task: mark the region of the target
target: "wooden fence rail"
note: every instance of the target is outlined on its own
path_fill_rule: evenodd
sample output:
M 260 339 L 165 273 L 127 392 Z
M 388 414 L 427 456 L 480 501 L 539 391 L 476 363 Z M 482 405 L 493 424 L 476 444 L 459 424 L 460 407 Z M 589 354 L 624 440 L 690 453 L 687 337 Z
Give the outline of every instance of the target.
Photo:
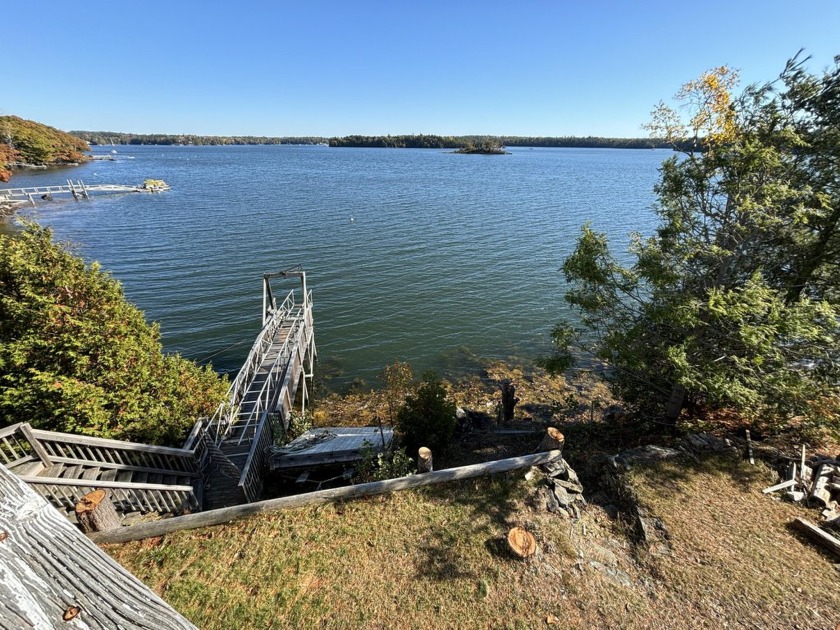
M 135 525 L 103 532 L 88 534 L 95 543 L 120 543 L 168 534 L 177 531 L 218 525 L 259 513 L 352 499 L 493 474 L 544 464 L 563 455 L 560 449 L 535 454 L 387 480 L 355 485 L 250 503 Z

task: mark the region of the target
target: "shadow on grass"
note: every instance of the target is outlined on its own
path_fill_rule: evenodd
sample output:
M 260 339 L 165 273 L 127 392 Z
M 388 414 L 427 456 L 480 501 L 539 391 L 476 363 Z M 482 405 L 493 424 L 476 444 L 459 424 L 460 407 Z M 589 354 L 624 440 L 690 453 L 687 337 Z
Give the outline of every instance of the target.
M 507 530 L 512 524 L 512 515 L 516 512 L 518 503 L 528 495 L 529 489 L 521 477 L 508 473 L 427 488 L 422 491 L 432 500 L 444 501 L 467 509 L 465 516 L 456 526 L 438 525 L 430 529 L 422 543 L 422 557 L 417 568 L 417 576 L 440 581 L 464 578 L 479 578 L 473 572 L 464 569 L 464 545 L 470 545 L 477 539 L 484 539 L 484 548 L 493 556 L 507 560 L 511 559 L 503 538 L 492 534 Z

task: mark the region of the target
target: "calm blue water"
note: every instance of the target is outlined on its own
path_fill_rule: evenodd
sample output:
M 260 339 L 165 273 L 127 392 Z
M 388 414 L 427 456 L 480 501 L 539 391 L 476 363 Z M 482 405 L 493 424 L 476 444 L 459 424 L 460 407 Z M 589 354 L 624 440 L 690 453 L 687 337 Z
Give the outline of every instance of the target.
M 607 233 L 618 250 L 624 250 L 630 231 L 652 231 L 652 189 L 667 151 L 588 149 L 515 149 L 507 156 L 458 155 L 436 150 L 340 149 L 321 147 L 266 146 L 262 147 L 117 147 L 119 162 L 95 162 L 71 169 L 16 174 L 11 186 L 63 183 L 69 177 L 95 183 L 141 183 L 144 178 L 164 179 L 173 189 L 166 194 L 105 196 L 82 202 L 53 202 L 30 212 L 40 223 L 52 226 L 59 240 L 74 242 L 84 258 L 97 260 L 123 283 L 127 296 L 161 326 L 166 348 L 200 360 L 210 356 L 216 369 L 237 369 L 260 325 L 261 273 L 303 265 L 314 293 L 316 334 L 321 370 L 338 387 L 358 378 L 373 384 L 383 366 L 397 359 L 410 360 L 417 374 L 428 367 L 447 375 L 473 369 L 477 358 L 516 358 L 528 360 L 549 348 L 548 332 L 564 314 L 562 261 L 572 250 L 580 225 L 586 220 Z

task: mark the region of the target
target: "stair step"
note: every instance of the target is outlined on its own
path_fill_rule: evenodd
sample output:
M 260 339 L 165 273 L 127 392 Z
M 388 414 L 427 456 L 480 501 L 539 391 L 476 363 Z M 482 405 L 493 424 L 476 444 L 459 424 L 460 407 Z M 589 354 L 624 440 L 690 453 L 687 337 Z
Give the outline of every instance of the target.
M 61 472 L 61 477 L 67 479 L 78 479 L 84 467 L 80 465 L 71 465 L 64 468 Z
M 65 465 L 61 463 L 55 463 L 48 466 L 37 475 L 43 477 L 60 477 L 63 469 Z
M 81 478 L 87 480 L 98 480 L 100 472 L 100 467 L 91 467 L 83 471 Z
M 100 480 L 105 481 L 115 481 L 118 471 L 114 469 L 107 469 L 103 471 L 100 477 Z
M 149 474 L 145 472 L 138 472 L 133 475 L 132 476 L 129 472 L 130 476 L 129 481 L 135 483 L 147 483 L 147 481 Z
M 16 466 L 10 471 L 19 476 L 38 476 L 44 469 L 43 463 L 39 461 L 31 461 Z

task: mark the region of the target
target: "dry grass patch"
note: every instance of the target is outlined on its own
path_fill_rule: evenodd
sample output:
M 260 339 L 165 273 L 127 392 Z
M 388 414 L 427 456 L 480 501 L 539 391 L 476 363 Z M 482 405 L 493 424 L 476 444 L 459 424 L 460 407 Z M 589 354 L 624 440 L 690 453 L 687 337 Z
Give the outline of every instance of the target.
M 533 488 L 521 472 L 345 503 L 266 514 L 220 527 L 178 533 L 154 540 L 107 547 L 108 552 L 201 628 L 537 628 L 541 627 L 692 628 L 834 628 L 840 618 L 840 594 L 832 561 L 793 534 L 786 525 L 802 508 L 777 502 L 759 493 L 775 479 L 767 468 L 716 459 L 700 464 L 667 462 L 631 474 L 641 499 L 667 524 L 673 548 L 671 556 L 653 557 L 633 546 L 621 521 L 612 520 L 605 509 L 591 503 L 577 522 L 528 508 L 526 500 Z M 504 547 L 504 536 L 512 525 L 524 526 L 536 536 L 540 552 L 526 563 L 510 558 Z
M 647 559 L 647 564 L 661 585 L 657 590 L 665 602 L 673 606 L 686 606 L 697 627 L 719 627 L 726 621 L 731 627 L 794 628 L 834 628 L 840 620 L 840 590 L 837 586 L 839 576 L 830 559 L 790 530 L 789 524 L 797 516 L 815 519 L 814 513 L 796 505 L 780 502 L 761 494 L 761 489 L 778 481 L 776 474 L 760 463 L 754 466 L 728 457 L 712 457 L 694 466 L 671 461 L 660 463 L 653 469 L 633 471 L 631 478 L 642 502 L 664 521 L 671 536 L 673 555 Z

